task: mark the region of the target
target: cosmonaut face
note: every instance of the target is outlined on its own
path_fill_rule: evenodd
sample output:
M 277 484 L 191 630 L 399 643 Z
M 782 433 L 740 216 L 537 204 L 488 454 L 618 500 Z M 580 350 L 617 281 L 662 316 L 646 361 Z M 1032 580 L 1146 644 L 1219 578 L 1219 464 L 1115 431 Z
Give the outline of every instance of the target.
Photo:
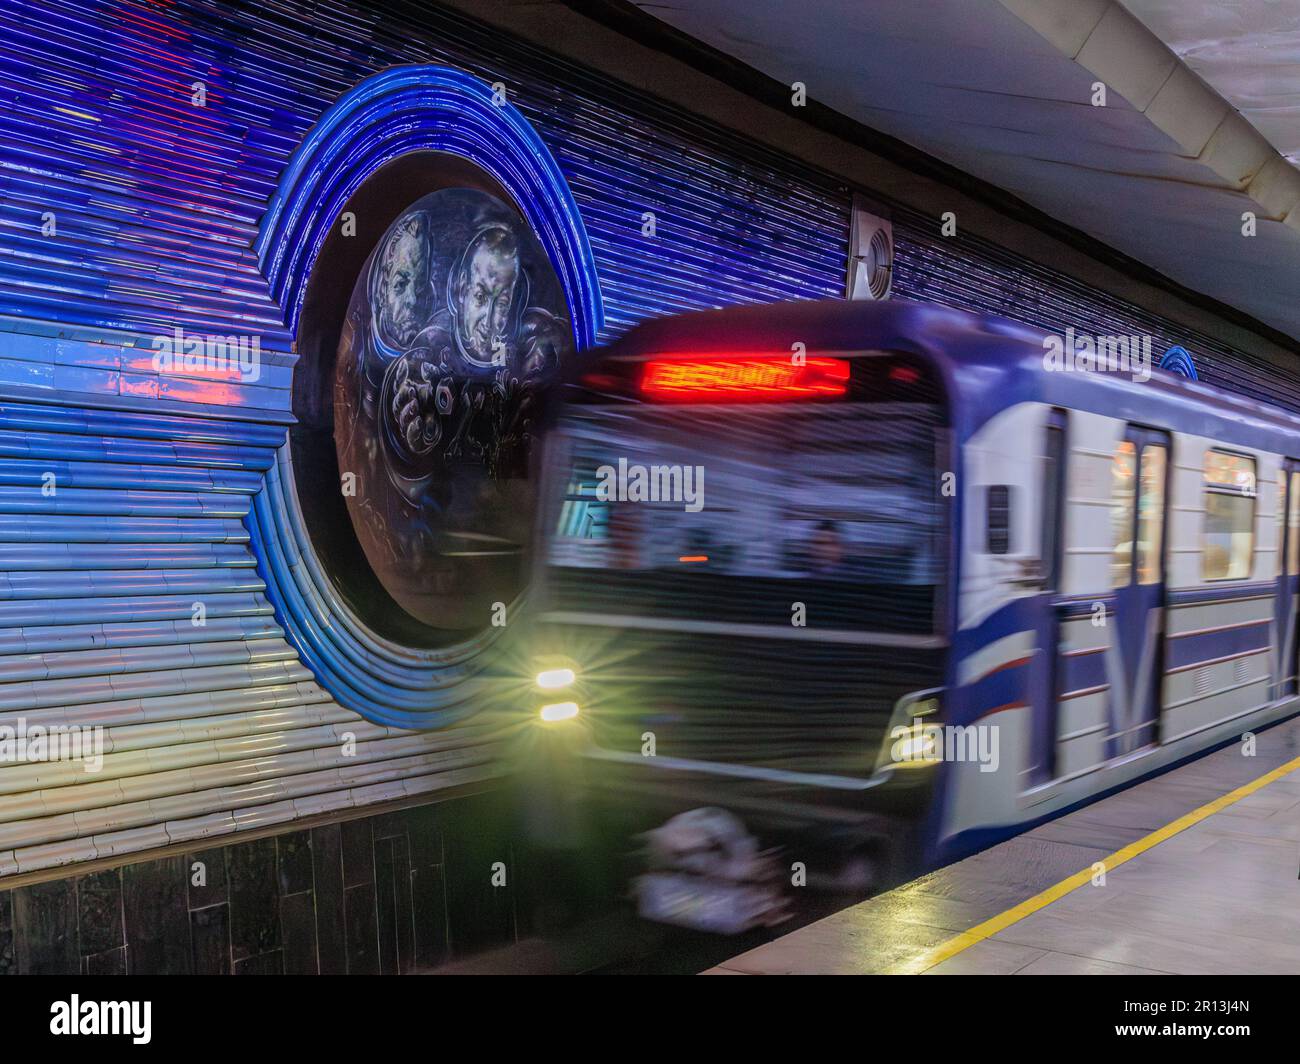
M 424 288 L 428 267 L 428 257 L 422 226 L 413 221 L 398 230 L 385 245 L 380 263 L 379 305 L 378 310 L 381 333 L 391 342 L 403 347 L 413 341 L 421 326 L 421 310 L 424 299 Z
M 507 230 L 494 230 L 477 239 L 458 285 L 458 327 L 465 350 L 476 360 L 486 363 L 492 361 L 499 345 L 507 342 L 511 316 L 521 272 L 517 246 L 512 235 Z

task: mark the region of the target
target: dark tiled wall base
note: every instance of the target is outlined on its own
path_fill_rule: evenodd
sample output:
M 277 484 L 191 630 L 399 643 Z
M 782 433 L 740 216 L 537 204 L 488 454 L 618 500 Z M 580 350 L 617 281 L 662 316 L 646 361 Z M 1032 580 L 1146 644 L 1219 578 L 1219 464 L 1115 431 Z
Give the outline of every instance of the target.
M 11 890 L 0 890 L 0 973 L 161 974 L 400 974 L 512 941 L 516 933 L 514 848 L 504 801 L 494 797 L 476 797 L 384 814 Z M 506 863 L 506 886 L 492 886 L 494 863 Z

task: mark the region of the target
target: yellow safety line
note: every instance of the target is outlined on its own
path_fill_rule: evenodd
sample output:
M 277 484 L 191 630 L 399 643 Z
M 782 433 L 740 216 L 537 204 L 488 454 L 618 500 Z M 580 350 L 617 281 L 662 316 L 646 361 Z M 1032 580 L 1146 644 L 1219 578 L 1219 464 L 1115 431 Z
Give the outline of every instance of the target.
M 1094 866 L 1080 871 L 1010 909 L 942 943 L 899 968 L 900 974 L 921 974 L 1049 905 L 1079 887 L 1091 881 L 1095 874 Z M 1114 853 L 1101 862 L 1108 872 L 1175 835 L 1300 768 L 1300 756 L 1291 761 L 1171 822 Z

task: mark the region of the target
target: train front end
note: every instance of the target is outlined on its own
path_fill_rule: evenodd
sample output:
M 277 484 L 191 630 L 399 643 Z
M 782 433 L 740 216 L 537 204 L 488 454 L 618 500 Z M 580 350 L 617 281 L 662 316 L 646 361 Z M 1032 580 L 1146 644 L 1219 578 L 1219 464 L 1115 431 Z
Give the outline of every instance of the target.
M 944 473 L 953 468 L 941 387 L 932 366 L 913 354 L 710 342 L 635 340 L 635 332 L 572 382 L 543 452 L 541 555 L 534 585 L 529 646 L 533 728 L 524 775 L 535 780 L 541 834 L 559 841 L 568 831 L 641 840 L 637 885 L 642 911 L 651 919 L 735 931 L 780 917 L 779 896 L 788 885 L 863 890 L 907 866 L 938 766 L 927 744 L 942 713 L 950 536 Z

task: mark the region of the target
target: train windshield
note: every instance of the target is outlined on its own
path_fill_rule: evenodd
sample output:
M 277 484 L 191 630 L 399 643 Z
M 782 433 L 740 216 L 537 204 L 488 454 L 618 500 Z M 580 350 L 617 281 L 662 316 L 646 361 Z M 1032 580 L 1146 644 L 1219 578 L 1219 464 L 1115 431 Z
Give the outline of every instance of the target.
M 567 416 L 559 437 L 550 496 L 555 502 L 546 581 L 551 608 L 637 617 L 857 632 L 935 632 L 946 559 L 946 510 L 940 489 L 942 416 L 936 404 L 924 402 L 847 402 L 840 404 L 669 406 L 581 406 Z

